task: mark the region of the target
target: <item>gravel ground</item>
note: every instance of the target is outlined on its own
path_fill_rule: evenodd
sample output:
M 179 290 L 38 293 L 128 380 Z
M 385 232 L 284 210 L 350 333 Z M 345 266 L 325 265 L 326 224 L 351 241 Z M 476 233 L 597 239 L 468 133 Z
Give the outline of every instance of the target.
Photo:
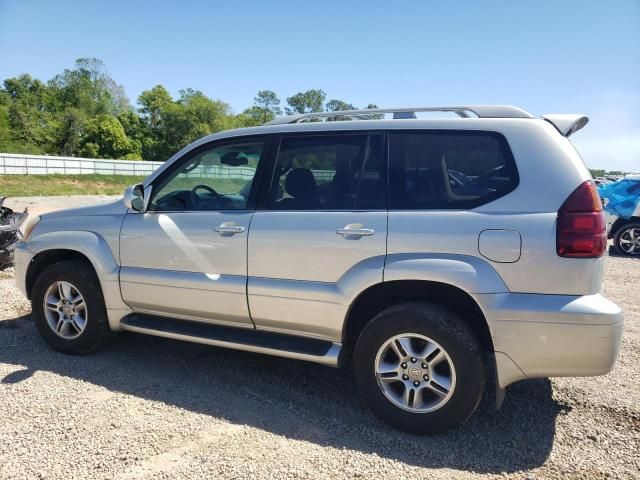
M 107 348 L 88 356 L 68 356 L 51 351 L 41 341 L 29 317 L 30 306 L 15 288 L 11 271 L 0 273 L 0 478 L 129 478 L 227 478 L 426 478 L 640 478 L 640 259 L 609 257 L 603 293 L 624 308 L 626 321 L 621 355 L 614 371 L 603 377 L 528 380 L 509 387 L 503 409 L 493 412 L 488 401 L 462 428 L 434 437 L 418 437 L 394 431 L 369 413 L 356 393 L 349 373 L 311 364 L 131 334 L 122 334 Z

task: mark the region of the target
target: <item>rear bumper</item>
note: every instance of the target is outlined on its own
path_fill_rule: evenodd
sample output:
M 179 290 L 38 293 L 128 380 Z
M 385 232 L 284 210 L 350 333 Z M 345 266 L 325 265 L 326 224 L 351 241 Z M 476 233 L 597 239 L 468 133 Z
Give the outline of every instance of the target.
M 574 296 L 522 294 L 507 293 L 497 294 L 477 295 L 489 323 L 495 348 L 499 385 L 503 388 L 516 381 L 527 378 L 563 376 L 590 376 L 606 374 L 613 368 L 618 355 L 622 336 L 623 316 L 620 308 L 600 295 Z

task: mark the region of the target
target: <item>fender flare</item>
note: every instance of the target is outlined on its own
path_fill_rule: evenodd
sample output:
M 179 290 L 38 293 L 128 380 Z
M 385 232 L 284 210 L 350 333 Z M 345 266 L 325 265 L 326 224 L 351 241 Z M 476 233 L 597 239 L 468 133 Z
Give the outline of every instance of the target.
M 402 254 L 391 254 L 387 256 L 384 272 L 383 282 L 398 280 L 422 280 L 452 285 L 471 295 L 486 293 L 504 293 L 509 291 L 503 280 L 495 269 L 486 261 L 477 257 L 467 255 L 445 254 L 430 254 L 404 253 Z
M 129 310 L 128 306 L 123 302 L 120 291 L 119 278 L 120 266 L 116 261 L 108 244 L 102 236 L 94 232 L 73 230 L 69 231 L 46 232 L 31 239 L 28 244 L 28 251 L 35 257 L 48 251 L 57 250 L 64 250 L 73 251 L 81 254 L 89 260 L 95 271 L 102 289 L 106 308 L 110 309 Z
M 42 253 L 49 250 L 71 250 L 82 254 L 89 259 L 98 274 L 117 274 L 119 267 L 113 256 L 112 252 L 105 239 L 100 235 L 96 233 L 88 231 L 58 231 L 54 232 L 47 232 L 37 236 L 29 241 L 28 250 L 35 255 Z

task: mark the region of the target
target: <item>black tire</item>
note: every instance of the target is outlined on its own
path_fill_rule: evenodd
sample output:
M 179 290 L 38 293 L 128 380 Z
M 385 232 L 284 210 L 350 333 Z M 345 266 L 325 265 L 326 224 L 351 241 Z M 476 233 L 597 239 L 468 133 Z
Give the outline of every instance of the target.
M 58 351 L 71 354 L 85 354 L 95 350 L 109 341 L 114 335 L 110 329 L 103 297 L 98 279 L 92 267 L 81 261 L 62 261 L 49 266 L 40 273 L 35 282 L 31 295 L 32 315 L 39 333 L 50 347 Z M 48 288 L 58 281 L 70 282 L 81 293 L 86 305 L 86 323 L 84 329 L 77 338 L 71 339 L 62 338 L 56 334 L 48 324 L 44 311 L 44 296 Z
M 479 343 L 472 331 L 455 313 L 436 305 L 419 302 L 412 302 L 392 306 L 379 313 L 364 329 L 357 342 L 354 352 L 353 364 L 355 380 L 362 396 L 377 415 L 400 430 L 417 434 L 432 434 L 446 431 L 464 422 L 477 408 L 482 398 L 485 386 L 486 371 L 483 359 L 483 353 Z M 377 381 L 375 371 L 375 363 L 378 350 L 390 339 L 397 335 L 408 333 L 419 334 L 435 341 L 446 351 L 455 369 L 455 385 L 449 398 L 444 404 L 434 411 L 418 413 L 406 410 L 394 404 L 383 392 Z
M 614 245 L 617 252 L 622 255 L 636 257 L 640 256 L 640 247 L 635 247 L 633 252 L 629 252 L 624 249 L 622 244 L 623 236 L 627 233 L 634 229 L 640 232 L 640 222 L 632 222 L 625 225 L 617 230 L 614 236 Z

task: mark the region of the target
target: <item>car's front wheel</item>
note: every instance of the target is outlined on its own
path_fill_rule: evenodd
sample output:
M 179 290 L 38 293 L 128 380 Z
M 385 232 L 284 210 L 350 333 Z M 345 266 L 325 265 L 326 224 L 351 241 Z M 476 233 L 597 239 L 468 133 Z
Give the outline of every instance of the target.
M 617 231 L 614 237 L 614 244 L 618 252 L 625 255 L 636 256 L 640 256 L 640 223 L 635 222 L 625 225 Z
M 67 353 L 87 353 L 97 348 L 109 340 L 113 335 L 109 327 L 104 301 L 99 282 L 92 268 L 83 262 L 77 261 L 65 261 L 51 264 L 41 272 L 35 282 L 31 296 L 32 312 L 39 333 L 52 348 Z
M 393 306 L 381 312 L 367 325 L 359 338 L 354 351 L 354 374 L 361 394 L 376 414 L 399 429 L 418 434 L 443 432 L 461 423 L 475 411 L 481 399 L 485 384 L 485 371 L 482 352 L 479 343 L 470 329 L 455 313 L 436 305 L 413 302 Z

